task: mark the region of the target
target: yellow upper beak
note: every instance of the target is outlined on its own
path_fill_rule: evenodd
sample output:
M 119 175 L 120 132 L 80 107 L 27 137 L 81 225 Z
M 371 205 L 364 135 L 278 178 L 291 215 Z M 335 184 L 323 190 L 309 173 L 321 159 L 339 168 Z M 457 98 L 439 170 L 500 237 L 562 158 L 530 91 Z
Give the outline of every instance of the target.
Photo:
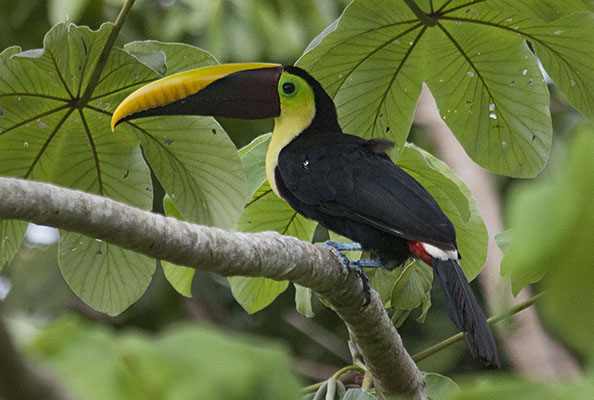
M 280 112 L 277 85 L 282 69 L 279 64 L 257 63 L 235 63 L 218 65 L 200 68 L 176 74 L 153 82 L 136 90 L 121 102 L 112 116 L 111 125 L 112 132 L 119 123 L 136 118 L 160 115 L 208 115 L 252 119 L 276 117 Z

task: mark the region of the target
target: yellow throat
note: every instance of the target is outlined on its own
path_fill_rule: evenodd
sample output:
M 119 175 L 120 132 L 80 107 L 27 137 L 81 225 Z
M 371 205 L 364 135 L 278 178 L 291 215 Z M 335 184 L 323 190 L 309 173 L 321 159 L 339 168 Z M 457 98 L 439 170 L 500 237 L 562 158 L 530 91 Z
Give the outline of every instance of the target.
M 280 116 L 275 119 L 273 134 L 266 155 L 266 175 L 272 189 L 279 197 L 282 197 L 279 193 L 276 183 L 275 174 L 280 152 L 285 147 L 311 124 L 315 115 L 315 101 L 313 91 L 307 82 L 299 77 L 284 72 L 279 81 L 279 93 L 281 108 Z M 289 96 L 283 93 L 282 88 L 288 82 L 295 84 L 295 92 Z

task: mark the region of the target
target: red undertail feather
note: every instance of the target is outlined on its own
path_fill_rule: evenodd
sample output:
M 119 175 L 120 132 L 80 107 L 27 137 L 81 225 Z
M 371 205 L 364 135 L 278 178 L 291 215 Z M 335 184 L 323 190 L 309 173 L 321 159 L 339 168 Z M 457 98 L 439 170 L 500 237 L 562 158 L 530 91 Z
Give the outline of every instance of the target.
M 410 251 L 412 254 L 420 259 L 428 265 L 430 266 L 434 265 L 432 263 L 431 257 L 427 252 L 422 242 L 408 241 L 408 247 Z

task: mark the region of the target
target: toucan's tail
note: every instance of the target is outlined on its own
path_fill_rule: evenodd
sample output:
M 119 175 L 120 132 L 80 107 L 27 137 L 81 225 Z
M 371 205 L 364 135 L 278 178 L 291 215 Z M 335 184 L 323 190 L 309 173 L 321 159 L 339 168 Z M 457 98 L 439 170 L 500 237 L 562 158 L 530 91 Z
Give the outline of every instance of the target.
M 450 317 L 459 330 L 467 333 L 466 338 L 473 356 L 478 356 L 486 362 L 493 365 L 500 366 L 497 350 L 495 343 L 485 316 L 457 260 L 451 259 L 443 260 L 431 257 L 433 268 L 439 279 L 440 284 L 445 296 L 446 307 Z

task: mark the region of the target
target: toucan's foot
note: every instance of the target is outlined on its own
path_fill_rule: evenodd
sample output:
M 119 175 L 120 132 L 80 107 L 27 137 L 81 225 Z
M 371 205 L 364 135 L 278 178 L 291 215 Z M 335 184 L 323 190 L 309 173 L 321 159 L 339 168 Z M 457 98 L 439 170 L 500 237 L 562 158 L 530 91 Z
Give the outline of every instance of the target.
M 358 274 L 362 282 L 365 298 L 364 307 L 368 305 L 371 299 L 370 284 L 369 279 L 362 268 L 368 266 L 366 262 L 374 262 L 377 260 L 364 260 L 350 261 L 341 251 L 361 251 L 363 247 L 358 243 L 344 243 L 340 242 L 326 241 L 321 246 L 333 248 L 340 259 L 342 265 L 345 270 L 352 270 Z
M 331 247 L 338 251 L 361 251 L 363 250 L 361 244 L 354 242 L 336 242 L 328 240 L 329 241 L 324 242 L 322 245 Z

